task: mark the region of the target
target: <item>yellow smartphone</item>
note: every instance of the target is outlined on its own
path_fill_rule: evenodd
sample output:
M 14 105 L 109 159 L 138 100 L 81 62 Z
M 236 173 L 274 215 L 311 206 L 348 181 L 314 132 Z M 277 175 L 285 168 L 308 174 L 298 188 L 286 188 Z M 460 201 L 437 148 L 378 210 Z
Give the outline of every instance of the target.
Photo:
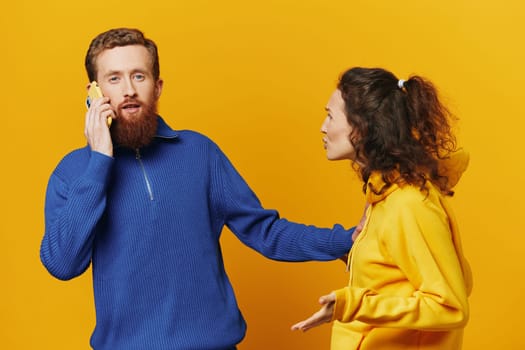
M 102 92 L 96 81 L 92 81 L 88 90 L 88 95 L 86 101 L 87 108 L 89 108 L 91 104 L 91 102 L 95 99 L 103 96 Z M 110 127 L 112 123 L 112 115 L 107 118 L 107 123 L 108 127 Z

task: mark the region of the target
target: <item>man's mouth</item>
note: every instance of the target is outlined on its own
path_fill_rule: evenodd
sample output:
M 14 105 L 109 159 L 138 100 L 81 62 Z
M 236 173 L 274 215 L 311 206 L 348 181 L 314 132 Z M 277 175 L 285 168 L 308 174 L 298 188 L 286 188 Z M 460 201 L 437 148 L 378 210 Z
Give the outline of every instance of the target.
M 133 113 L 137 112 L 140 108 L 140 104 L 136 103 L 127 103 L 122 106 L 122 110 L 127 112 L 129 113 Z

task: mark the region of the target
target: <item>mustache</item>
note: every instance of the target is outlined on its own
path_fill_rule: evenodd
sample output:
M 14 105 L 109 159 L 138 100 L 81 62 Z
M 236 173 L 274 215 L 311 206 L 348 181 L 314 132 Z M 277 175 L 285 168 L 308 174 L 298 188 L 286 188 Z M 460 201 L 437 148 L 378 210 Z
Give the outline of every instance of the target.
M 118 109 L 122 109 L 127 106 L 130 105 L 142 105 L 142 102 L 139 100 L 135 98 L 129 98 L 127 99 L 126 99 L 117 106 Z

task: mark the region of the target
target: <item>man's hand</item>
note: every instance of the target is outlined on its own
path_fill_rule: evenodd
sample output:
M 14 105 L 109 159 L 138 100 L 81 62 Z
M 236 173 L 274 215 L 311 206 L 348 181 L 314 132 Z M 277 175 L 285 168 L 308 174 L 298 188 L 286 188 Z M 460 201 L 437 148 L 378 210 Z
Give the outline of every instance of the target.
M 366 203 L 365 208 L 363 212 L 363 214 L 352 235 L 352 239 L 355 243 L 355 241 L 363 229 L 366 220 L 366 216 L 367 208 L 369 207 L 369 203 Z M 342 261 L 346 264 L 347 264 L 348 258 L 348 254 L 346 254 L 338 259 Z
M 366 213 L 368 208 L 370 204 L 368 203 L 366 203 L 362 216 L 352 235 L 352 238 L 354 242 L 363 229 L 366 221 Z
M 335 301 L 336 299 L 335 293 L 331 293 L 331 294 L 323 296 L 319 299 L 319 302 L 322 306 L 322 308 L 311 316 L 311 317 L 292 326 L 291 329 L 292 331 L 297 330 L 306 331 L 310 329 L 331 321 L 333 314 Z
M 85 125 L 85 129 L 84 133 L 89 144 L 92 150 L 105 154 L 111 157 L 113 156 L 113 146 L 110 133 L 107 124 L 107 118 L 114 113 L 113 112 L 109 103 L 109 97 L 102 97 L 94 100 L 86 113 Z

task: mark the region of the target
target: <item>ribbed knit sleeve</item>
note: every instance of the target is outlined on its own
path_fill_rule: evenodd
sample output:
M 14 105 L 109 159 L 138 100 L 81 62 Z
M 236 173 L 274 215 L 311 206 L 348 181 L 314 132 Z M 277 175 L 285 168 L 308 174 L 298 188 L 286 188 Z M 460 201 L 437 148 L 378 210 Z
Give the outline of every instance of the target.
M 106 201 L 106 190 L 113 158 L 104 155 L 96 152 L 89 152 L 88 160 L 80 156 L 90 151 L 81 150 L 71 154 L 62 161 L 51 176 L 47 188 L 45 206 L 45 233 L 41 245 L 40 253 L 41 261 L 51 274 L 59 279 L 66 280 L 73 278 L 83 273 L 89 266 L 91 259 L 93 237 L 96 233 L 97 225 L 104 212 Z
M 352 245 L 352 235 L 354 228 L 346 230 L 340 225 L 336 224 L 330 229 L 294 223 L 280 217 L 277 211 L 264 209 L 256 196 L 226 157 L 219 149 L 215 149 L 215 153 L 212 180 L 212 191 L 213 201 L 216 205 L 228 228 L 244 243 L 268 258 L 285 261 L 301 261 L 316 260 L 321 261 L 334 260 L 347 253 Z

